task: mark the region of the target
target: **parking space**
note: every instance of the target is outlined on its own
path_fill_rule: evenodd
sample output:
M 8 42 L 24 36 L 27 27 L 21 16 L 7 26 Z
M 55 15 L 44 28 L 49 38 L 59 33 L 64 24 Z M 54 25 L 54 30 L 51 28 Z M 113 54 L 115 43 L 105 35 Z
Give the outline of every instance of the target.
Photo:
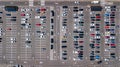
M 67 35 L 68 28 L 67 23 L 68 21 L 67 16 L 68 18 L 69 7 L 67 6 L 64 6 L 60 7 L 61 12 L 60 10 L 61 13 L 60 18 L 61 21 L 60 24 L 60 59 L 63 60 L 67 60 L 68 58 L 67 54 L 68 55 L 67 51 L 68 52 L 67 50 L 68 46 L 68 40 L 67 42 L 68 38 L 68 33 Z
M 59 66 L 68 67 L 118 67 L 116 63 L 119 65 L 120 57 L 120 52 L 119 54 L 120 49 L 119 46 L 120 42 L 119 35 L 120 31 L 119 27 L 120 23 L 119 22 L 120 12 L 118 11 L 120 7 L 116 5 L 109 5 L 101 6 L 98 4 L 88 4 L 88 2 L 87 2 L 80 4 L 76 3 L 74 4 L 71 2 L 63 4 L 56 3 L 49 2 L 47 3 L 51 3 L 51 5 L 41 6 L 37 5 L 33 6 L 27 6 L 23 5 L 17 6 L 4 6 L 0 7 L 0 61 L 4 63 L 12 64 L 16 64 L 16 66 L 12 65 L 11 67 L 42 67 L 61 67 Z
M 33 33 L 32 29 L 31 24 L 32 26 L 31 22 L 32 24 L 31 20 L 32 22 L 32 10 L 34 9 L 27 7 L 20 7 L 20 14 L 19 14 L 21 19 L 20 20 L 20 25 L 19 23 L 20 27 L 20 34 L 19 38 L 20 40 L 19 45 L 20 43 L 20 50 L 19 48 L 20 53 L 19 57 L 21 61 L 24 61 L 22 62 L 26 63 L 32 60 L 32 45 L 33 47 L 32 36 L 33 35 L 32 31 Z
M 3 51 L 3 47 L 2 49 L 3 45 L 3 39 L 4 41 L 3 36 L 4 38 L 3 34 L 4 36 L 3 30 L 4 32 L 3 27 L 4 27 L 3 20 L 3 11 L 1 6 L 0 11 L 0 60 L 2 60 L 3 55 L 2 57 Z
M 74 6 L 73 8 L 72 6 L 73 11 L 72 9 L 73 13 L 73 28 L 74 26 L 73 31 L 73 41 L 74 51 L 73 52 L 74 56 L 73 60 L 81 60 L 81 61 L 85 59 L 84 53 L 84 49 L 85 45 L 84 46 L 85 42 L 85 28 L 84 30 L 85 26 L 84 22 L 85 24 L 84 18 L 84 14 L 85 8 L 83 7 Z M 84 9 L 83 10 L 83 8 L 84 8 Z
M 39 61 L 40 63 L 40 60 L 46 60 L 47 58 L 47 52 L 48 54 L 47 50 L 48 50 L 47 46 L 50 46 L 48 44 L 51 44 L 49 43 L 47 44 L 48 39 L 49 39 L 48 34 L 49 20 L 48 18 L 47 20 L 48 16 L 46 15 L 50 15 L 49 14 L 48 10 L 49 12 L 49 7 L 36 7 L 35 10 L 35 15 L 34 19 L 35 17 L 34 25 L 34 29 L 35 35 L 34 33 L 35 40 L 34 38 L 35 43 L 34 41 L 35 47 L 35 52 L 36 56 L 35 54 L 35 60 Z
M 105 24 L 104 22 L 104 28 L 105 34 L 104 32 L 105 36 L 104 37 L 105 41 L 104 48 L 104 61 L 109 64 L 110 63 L 111 64 L 116 62 L 117 54 L 116 53 L 116 49 L 115 49 L 117 44 L 116 43 L 116 34 L 117 36 L 116 29 L 116 20 L 115 22 L 116 16 L 116 12 L 115 14 L 116 10 L 116 6 L 106 6 L 105 9 L 104 20 Z
M 10 12 L 5 10 L 4 13 L 4 15 L 5 19 L 3 23 L 5 24 L 4 30 L 5 32 L 5 39 L 4 37 L 5 41 L 5 44 L 4 42 L 5 46 L 5 52 L 6 50 L 5 54 L 6 53 L 4 57 L 5 59 L 9 61 L 9 63 L 13 63 L 13 60 L 14 62 L 17 58 L 17 48 L 18 42 L 17 44 L 18 39 L 17 35 L 18 37 L 18 33 L 16 32 L 18 32 L 17 28 L 18 28 L 17 22 L 18 22 L 17 18 L 18 19 L 17 13 L 19 12 Z

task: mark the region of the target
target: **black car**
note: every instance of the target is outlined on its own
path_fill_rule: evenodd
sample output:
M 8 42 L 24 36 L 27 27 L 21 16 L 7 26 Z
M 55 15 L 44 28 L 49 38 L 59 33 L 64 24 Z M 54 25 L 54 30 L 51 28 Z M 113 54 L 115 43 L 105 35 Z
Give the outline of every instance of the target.
M 26 43 L 31 43 L 31 41 L 26 41 Z
M 68 25 L 64 23 L 63 26 L 67 26 Z
M 95 53 L 100 53 L 100 51 L 95 51 Z
M 73 12 L 78 12 L 78 10 L 73 10 Z
M 95 45 L 94 44 L 90 44 L 91 49 L 92 48 L 95 48 Z
M 74 36 L 74 38 L 79 38 L 79 36 Z
M 51 14 L 53 17 L 54 15 L 54 11 L 52 9 Z
M 83 47 L 85 46 L 79 46 L 79 49 L 82 50 L 83 50 Z
M 83 11 L 83 9 L 79 9 L 79 11 Z
M 62 48 L 67 48 L 67 46 L 65 45 L 63 45 Z
M 79 16 L 85 16 L 83 14 L 79 14 Z
M 96 19 L 96 21 L 102 21 L 100 19 Z
M 100 14 L 96 14 L 96 16 L 100 16 Z
M 65 7 L 65 9 L 69 7 L 67 6 L 63 6 L 64 9 Z
M 11 19 L 11 21 L 16 21 L 16 19 Z
M 90 56 L 90 60 L 93 61 L 95 60 L 95 57 L 94 56 Z
M 62 57 L 63 60 L 67 60 L 67 57 Z
M 79 38 L 83 38 L 84 36 L 84 34 L 79 34 Z
M 101 60 L 96 63 L 100 64 L 102 63 L 102 62 Z
M 78 7 L 73 7 L 73 9 L 78 9 Z
M 67 43 L 67 41 L 65 40 L 63 41 L 61 42 L 63 43 Z
M 54 33 L 55 32 L 51 31 L 51 35 L 54 35 Z
M 55 20 L 51 19 L 51 23 L 54 23 L 54 21 Z
M 93 56 L 94 56 L 95 52 L 94 54 L 94 51 L 91 51 L 90 55 Z
M 51 49 L 53 49 L 53 45 L 51 45 Z
M 62 53 L 62 55 L 67 55 L 67 53 Z
M 54 43 L 54 39 L 52 37 L 51 39 L 51 43 Z

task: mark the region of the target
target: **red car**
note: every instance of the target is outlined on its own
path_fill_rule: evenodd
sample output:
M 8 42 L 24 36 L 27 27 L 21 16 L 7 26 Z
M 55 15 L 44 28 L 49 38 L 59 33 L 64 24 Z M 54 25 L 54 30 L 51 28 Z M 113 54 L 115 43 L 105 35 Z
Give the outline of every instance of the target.
M 79 41 L 79 43 L 83 43 L 85 41 Z
M 95 46 L 99 46 L 99 44 L 95 44 Z
M 105 26 L 106 29 L 107 27 L 107 29 L 111 27 L 109 26 Z
M 110 38 L 110 36 L 105 36 L 105 38 Z
M 23 14 L 22 12 L 21 16 L 25 16 L 24 12 Z
M 91 36 L 95 36 L 95 34 L 90 34 Z
M 115 44 L 111 44 L 111 46 L 115 46 Z
M 40 11 L 46 11 L 46 9 L 45 8 L 41 8 Z
M 40 26 L 42 25 L 38 23 L 37 25 L 36 23 L 36 26 Z
M 100 16 L 96 16 L 96 18 L 102 18 Z

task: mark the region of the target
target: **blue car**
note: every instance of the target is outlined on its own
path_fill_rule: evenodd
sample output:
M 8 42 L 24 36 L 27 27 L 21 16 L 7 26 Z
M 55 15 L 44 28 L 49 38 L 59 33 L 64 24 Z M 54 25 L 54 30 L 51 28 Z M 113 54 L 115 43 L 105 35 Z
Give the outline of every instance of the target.
M 105 13 L 104 16 L 110 16 L 110 14 L 109 13 Z
M 6 16 L 11 16 L 11 14 L 6 14 Z
M 115 44 L 115 39 L 111 39 L 111 43 L 114 44 Z
M 95 59 L 100 59 L 100 57 L 101 56 L 97 55 L 96 54 Z

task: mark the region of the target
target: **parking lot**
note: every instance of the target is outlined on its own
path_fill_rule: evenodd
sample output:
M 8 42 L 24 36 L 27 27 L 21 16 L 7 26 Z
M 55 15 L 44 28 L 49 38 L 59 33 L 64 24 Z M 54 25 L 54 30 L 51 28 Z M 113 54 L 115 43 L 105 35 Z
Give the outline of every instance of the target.
M 100 4 L 92 4 L 89 2 L 81 2 L 81 4 L 70 2 L 57 2 L 59 3 L 54 2 L 50 2 L 48 1 L 45 6 L 40 6 L 38 2 L 34 2 L 34 6 L 29 6 L 28 2 L 22 3 L 23 5 L 18 4 L 17 5 L 15 1 L 11 4 L 15 4 L 17 6 L 12 6 L 7 2 L 6 1 L 7 5 L 3 3 L 0 4 L 0 57 L 0 63 L 3 64 L 9 64 L 8 67 L 20 67 L 18 66 L 25 67 L 119 67 L 120 61 L 120 52 L 119 54 L 120 49 L 119 47 L 120 41 L 119 36 L 120 38 L 119 32 L 120 34 L 120 20 L 119 22 L 120 14 L 120 5 L 115 5 L 116 3 L 112 5 L 100 6 Z

